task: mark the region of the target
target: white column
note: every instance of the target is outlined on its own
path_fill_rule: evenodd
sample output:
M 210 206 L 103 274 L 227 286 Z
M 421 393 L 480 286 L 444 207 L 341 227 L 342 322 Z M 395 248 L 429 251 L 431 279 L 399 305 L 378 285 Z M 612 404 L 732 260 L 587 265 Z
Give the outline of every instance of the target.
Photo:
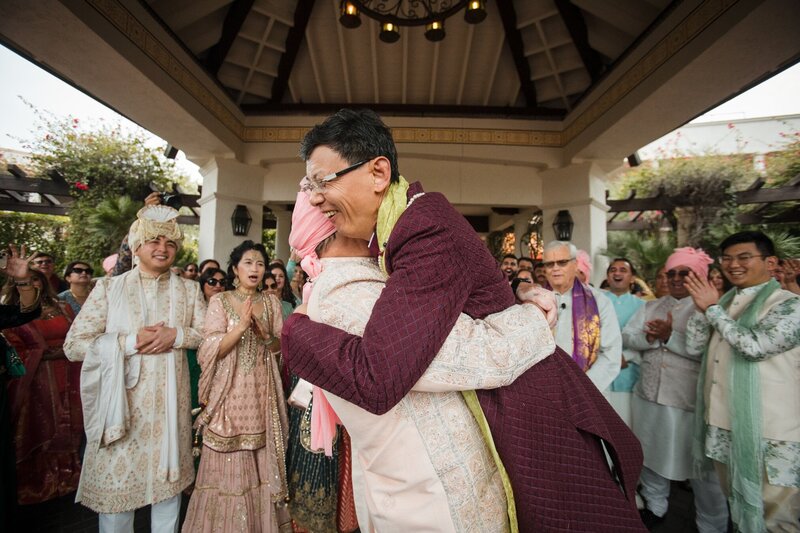
M 609 259 L 601 255 L 607 244 L 606 215 L 608 208 L 605 202 L 606 176 L 613 168 L 607 161 L 588 161 L 561 168 L 548 170 L 540 174 L 543 181 L 543 237 L 545 244 L 554 239 L 553 222 L 559 210 L 567 209 L 574 220 L 574 225 L 571 242 L 578 248 L 587 251 L 592 258 L 593 269 L 591 282 L 596 286 L 605 278 L 605 272 Z
M 291 229 L 291 219 L 292 213 L 290 211 L 276 207 L 272 207 L 273 214 L 275 215 L 276 221 L 275 257 L 287 262 L 290 256 L 290 248 L 288 240 Z
M 264 183 L 264 168 L 243 164 L 231 159 L 214 158 L 202 167 L 203 183 L 202 198 L 197 202 L 201 205 L 199 239 L 199 260 L 213 258 L 225 265 L 232 249 L 243 241 L 249 239 L 260 243 L 262 239 L 263 207 L 262 194 Z M 245 205 L 252 219 L 248 234 L 244 236 L 234 236 L 231 222 L 231 218 L 237 205 Z

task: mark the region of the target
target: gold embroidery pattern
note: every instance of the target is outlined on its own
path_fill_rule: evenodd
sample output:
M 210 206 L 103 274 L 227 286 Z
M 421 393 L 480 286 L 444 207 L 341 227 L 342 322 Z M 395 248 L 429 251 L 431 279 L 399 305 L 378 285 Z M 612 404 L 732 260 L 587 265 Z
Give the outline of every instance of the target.
M 208 430 L 203 433 L 203 444 L 216 451 L 225 453 L 228 452 L 246 450 L 255 450 L 266 446 L 266 433 L 251 435 L 238 435 L 230 437 L 219 436 Z

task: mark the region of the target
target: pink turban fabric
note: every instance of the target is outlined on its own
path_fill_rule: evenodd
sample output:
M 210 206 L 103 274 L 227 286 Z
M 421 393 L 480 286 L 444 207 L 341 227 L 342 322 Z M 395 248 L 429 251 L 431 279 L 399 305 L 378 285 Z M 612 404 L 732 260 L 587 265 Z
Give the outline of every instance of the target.
M 118 258 L 118 254 L 114 254 L 105 258 L 102 263 L 102 266 L 106 274 L 109 274 L 114 268 L 116 264 Z
M 582 250 L 578 250 L 576 256 L 576 261 L 578 270 L 582 272 L 585 276 L 588 284 L 591 280 L 591 276 L 592 266 L 591 259 L 588 253 Z
M 292 216 L 292 226 L 289 238 L 289 244 L 298 254 L 302 258 L 301 267 L 308 275 L 310 279 L 305 285 L 303 291 L 303 302 L 307 303 L 311 290 L 313 281 L 320 273 L 322 269 L 321 263 L 315 251 L 317 245 L 336 231 L 335 227 L 320 209 L 310 204 L 308 195 L 302 191 L 297 194 L 296 201 Z
M 707 278 L 709 266 L 714 261 L 701 249 L 695 249 L 690 247 L 676 248 L 673 253 L 668 258 L 665 265 L 665 270 L 671 270 L 678 266 L 684 265 L 688 267 L 699 277 L 703 279 Z
M 318 277 L 322 270 L 322 264 L 315 250 L 317 245 L 336 231 L 335 227 L 319 208 L 311 205 L 307 194 L 302 191 L 298 193 L 292 216 L 292 227 L 289 238 L 289 244 L 302 259 L 300 266 L 309 276 L 309 280 L 303 287 L 303 301 L 307 303 L 311 292 L 314 279 Z M 311 435 L 311 449 L 324 449 L 327 456 L 332 456 L 332 447 L 336 432 L 336 425 L 340 420 L 319 387 L 313 385 L 312 390 Z

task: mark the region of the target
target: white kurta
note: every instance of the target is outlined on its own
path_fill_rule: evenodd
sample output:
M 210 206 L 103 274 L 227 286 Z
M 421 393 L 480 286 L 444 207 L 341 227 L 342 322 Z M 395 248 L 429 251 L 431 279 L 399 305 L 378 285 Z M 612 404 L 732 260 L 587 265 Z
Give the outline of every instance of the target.
M 198 283 L 177 277 L 171 281 L 169 272 L 156 279 L 135 269 L 120 276 L 101 279 L 91 293 L 67 335 L 63 350 L 71 361 L 84 361 L 82 380 L 85 419 L 93 421 L 93 427 L 87 426 L 87 446 L 76 500 L 99 513 L 117 513 L 129 511 L 173 497 L 192 482 L 194 473 L 191 451 L 191 432 L 189 376 L 185 349 L 199 346 L 205 305 Z M 173 320 L 178 333 L 172 354 L 131 355 L 131 342 L 140 328 L 161 321 L 168 323 Z M 108 408 L 101 401 L 112 386 L 125 386 L 123 401 L 128 403 L 121 420 L 109 427 L 109 419 L 96 413 Z M 117 366 L 125 373 L 124 381 L 110 381 L 107 371 Z M 172 439 L 178 445 L 173 450 L 166 444 Z M 170 410 L 170 395 L 177 406 Z M 97 436 L 103 434 L 102 446 Z M 165 471 L 165 465 L 170 465 L 171 470 Z
M 605 292 L 588 286 L 597 303 L 600 320 L 600 346 L 597 358 L 586 374 L 601 392 L 605 392 L 620 372 L 622 360 L 622 343 L 619 325 L 613 305 L 603 292 Z M 573 354 L 572 288 L 562 294 L 555 292 L 558 308 L 558 320 L 555 332 L 556 344 L 569 354 Z
M 515 306 L 482 321 L 461 315 L 442 349 L 412 392 L 386 414 L 377 416 L 331 394 L 325 394 L 351 436 L 354 492 L 360 528 L 364 532 L 381 531 L 447 532 L 454 531 L 499 532 L 508 530 L 507 506 L 500 476 L 477 426 L 460 393 L 451 391 L 498 387 L 511 382 L 531 366 L 551 354 L 555 345 L 544 317 L 534 305 Z M 358 335 L 362 333 L 386 280 L 375 261 L 367 258 L 323 259 L 325 268 L 315 283 L 308 309 L 310 318 Z
M 644 465 L 665 478 L 673 480 L 693 478 L 691 449 L 697 381 L 700 364 L 699 358 L 686 352 L 686 330 L 688 321 L 694 312 L 694 303 L 690 297 L 678 300 L 669 295 L 649 302 L 638 310 L 628 322 L 623 331 L 624 344 L 641 352 L 642 358 L 640 379 L 636 386 L 632 406 L 634 415 L 632 428 L 642 444 L 644 455 Z M 659 339 L 648 343 L 645 332 L 646 322 L 655 319 L 666 320 L 672 314 L 672 332 L 668 342 L 662 343 Z

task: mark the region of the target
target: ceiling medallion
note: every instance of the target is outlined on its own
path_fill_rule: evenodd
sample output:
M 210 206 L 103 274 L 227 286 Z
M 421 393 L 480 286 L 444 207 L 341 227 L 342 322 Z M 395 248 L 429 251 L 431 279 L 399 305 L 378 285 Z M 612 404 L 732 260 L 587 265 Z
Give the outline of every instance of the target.
M 400 39 L 399 26 L 426 26 L 425 37 L 432 42 L 441 41 L 445 36 L 444 21 L 464 8 L 464 18 L 467 23 L 478 24 L 486 18 L 485 0 L 341 0 L 339 21 L 346 28 L 358 28 L 361 23 L 361 13 L 379 22 L 381 28 L 379 36 L 382 41 L 389 43 L 395 42 Z

